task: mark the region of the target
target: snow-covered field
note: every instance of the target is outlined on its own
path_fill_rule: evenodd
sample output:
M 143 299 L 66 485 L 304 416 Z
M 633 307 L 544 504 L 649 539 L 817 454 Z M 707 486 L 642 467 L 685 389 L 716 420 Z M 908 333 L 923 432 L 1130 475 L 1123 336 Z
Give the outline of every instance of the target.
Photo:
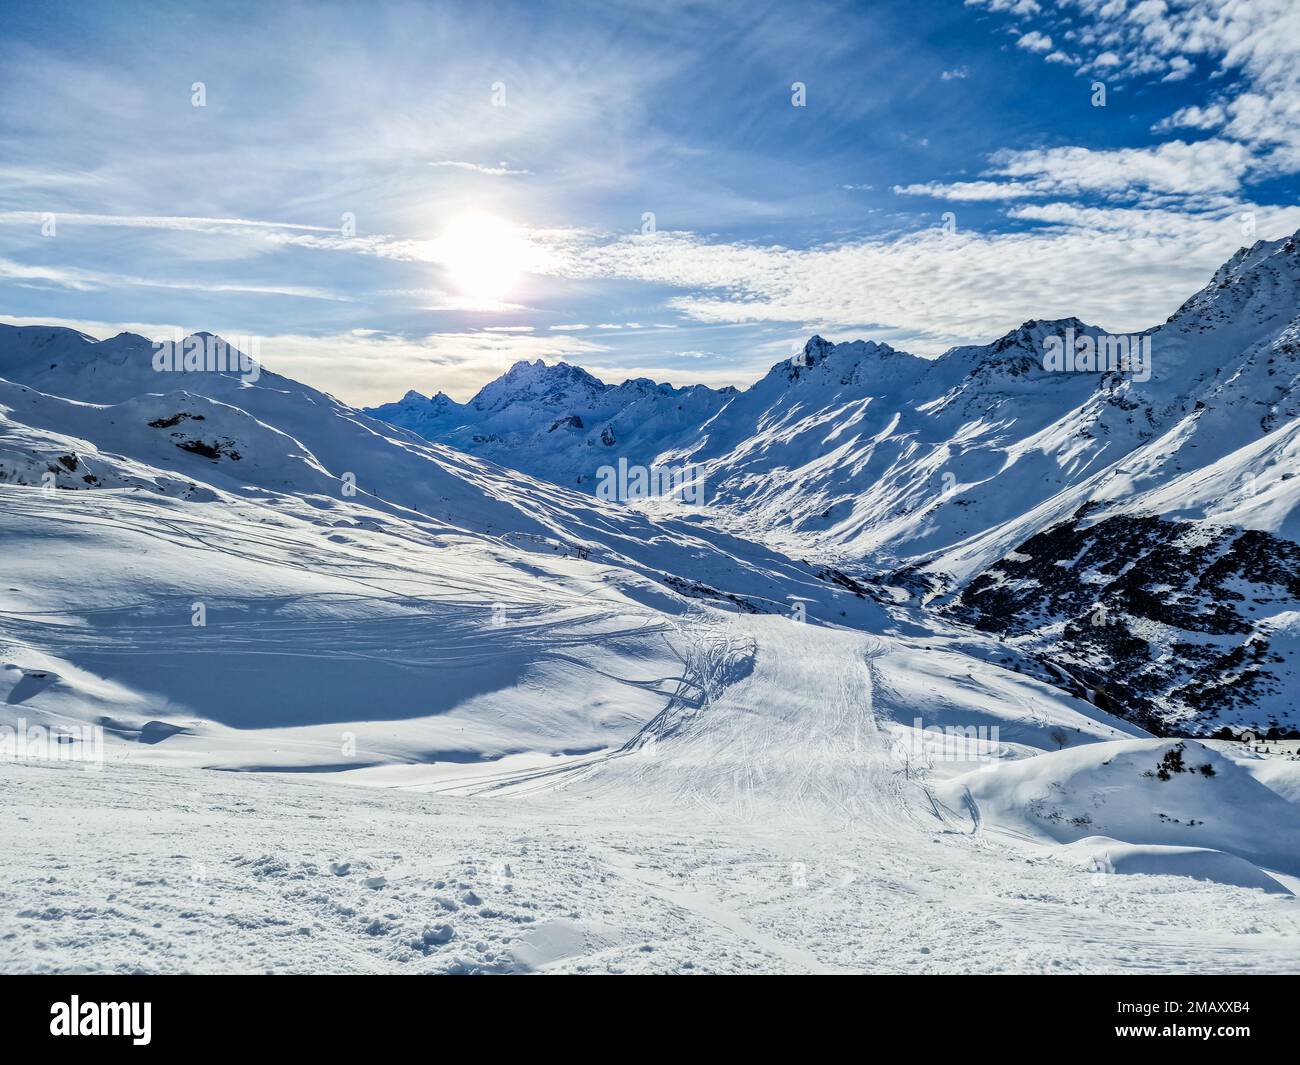
M 198 722 L 156 744 L 110 734 L 103 763 L 0 762 L 7 813 L 0 830 L 6 861 L 0 884 L 0 966 L 4 971 L 235 972 L 1257 972 L 1300 971 L 1300 855 L 1293 807 L 1225 756 L 1197 745 L 1190 772 L 1162 782 L 1153 773 L 1174 742 L 1132 737 L 1139 731 L 1022 676 L 918 642 L 700 608 L 671 626 L 681 654 L 671 684 L 654 679 L 662 710 L 627 748 L 568 755 L 537 751 L 469 761 L 385 748 L 376 736 L 432 735 L 467 726 L 420 721 L 256 729 Z M 994 721 L 1001 732 L 928 744 L 914 726 Z M 1200 862 L 1150 867 L 1162 848 L 1116 853 L 1152 841 L 1200 844 Z M 323 737 L 336 729 L 358 732 L 354 770 Z M 1069 734 L 1065 750 L 1041 754 L 1058 729 Z M 1204 760 L 1218 767 L 1214 778 L 1193 771 Z M 537 711 L 558 700 L 534 691 Z
M 973 827 L 960 812 L 934 817 L 921 804 L 922 792 L 891 776 L 870 786 L 872 808 L 855 817 L 807 781 L 814 798 L 790 809 L 739 788 L 666 795 L 629 786 L 467 797 L 344 785 L 312 775 L 243 774 L 163 767 L 122 758 L 97 771 L 78 765 L 0 765 L 7 810 L 1 841 L 6 857 L 0 888 L 0 968 L 5 971 L 216 972 L 820 972 L 1300 972 L 1300 910 L 1293 896 L 1169 875 L 1112 873 L 1022 836 Z M 661 748 L 654 764 L 668 774 L 670 754 Z

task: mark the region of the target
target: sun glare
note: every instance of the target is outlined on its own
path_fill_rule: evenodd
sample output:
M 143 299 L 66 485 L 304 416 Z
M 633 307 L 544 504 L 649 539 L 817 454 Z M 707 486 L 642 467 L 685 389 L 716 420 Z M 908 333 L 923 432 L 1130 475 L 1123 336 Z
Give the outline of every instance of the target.
M 516 288 L 523 270 L 527 245 L 521 233 L 511 224 L 493 216 L 481 214 L 466 214 L 453 219 L 434 242 L 436 258 L 444 265 L 452 282 L 462 294 L 474 301 L 486 304 L 500 302 Z

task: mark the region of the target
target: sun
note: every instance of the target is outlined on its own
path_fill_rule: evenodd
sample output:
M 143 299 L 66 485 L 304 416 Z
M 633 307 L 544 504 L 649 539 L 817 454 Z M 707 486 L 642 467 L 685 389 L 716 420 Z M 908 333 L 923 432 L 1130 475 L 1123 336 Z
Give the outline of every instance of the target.
M 518 286 L 528 251 L 527 241 L 516 227 L 500 218 L 485 214 L 473 213 L 454 217 L 434 242 L 434 258 L 444 265 L 452 282 L 461 293 L 476 303 L 489 304 L 499 303 Z

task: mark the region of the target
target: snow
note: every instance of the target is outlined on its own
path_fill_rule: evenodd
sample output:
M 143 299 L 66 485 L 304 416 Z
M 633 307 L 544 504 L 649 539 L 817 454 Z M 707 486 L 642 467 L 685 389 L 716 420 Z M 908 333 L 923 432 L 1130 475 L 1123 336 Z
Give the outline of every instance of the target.
M 969 658 L 953 678 L 955 653 L 893 638 L 702 607 L 680 638 L 691 650 L 677 674 L 692 680 L 628 747 L 522 765 L 417 761 L 342 770 L 334 750 L 297 748 L 308 773 L 212 771 L 257 766 L 270 745 L 282 759 L 294 743 L 286 729 L 232 729 L 223 749 L 212 732 L 173 736 L 151 746 L 111 737 L 103 767 L 39 762 L 0 763 L 12 814 L 0 833 L 10 859 L 0 889 L 7 938 L 0 940 L 0 968 L 55 971 L 644 972 L 860 971 L 903 972 L 1296 971 L 1300 912 L 1255 884 L 1170 874 L 1100 877 L 1035 841 L 999 832 L 997 804 L 980 792 L 981 820 L 946 798 L 947 778 L 996 781 L 1007 771 L 1128 744 L 1152 766 L 1163 741 L 1102 739 L 1137 731 L 1026 677 Z M 962 774 L 965 765 L 900 756 L 899 737 L 921 719 L 962 721 L 967 712 L 991 704 L 1011 734 L 1016 760 Z M 521 695 L 515 711 L 553 704 L 552 733 L 581 726 L 559 716 L 579 687 Z M 1049 720 L 1065 725 L 1079 748 L 1046 755 L 1031 746 Z M 1193 794 L 1173 810 L 1204 818 L 1214 806 Z M 1265 804 L 1259 812 L 1275 835 L 1287 822 Z M 1181 931 L 1176 944 L 1163 931 L 1174 913 Z M 364 730 L 358 755 L 380 755 Z M 902 681 L 926 666 L 910 691 Z M 1162 822 L 1166 847 L 1178 836 Z
M 1296 972 L 1300 914 L 1289 896 L 1177 875 L 1104 875 L 1013 842 L 940 827 L 864 819 L 852 833 L 700 810 L 644 809 L 636 795 L 623 804 L 561 792 L 527 797 L 466 798 L 338 785 L 313 777 L 218 773 L 123 763 L 95 772 L 76 765 L 0 764 L 8 805 L 2 835 L 8 857 L 0 888 L 2 971 L 443 973 L 448 972 L 656 973 L 863 971 L 898 973 Z M 364 879 L 383 875 L 383 888 L 367 888 Z
M 1152 375 L 1048 372 L 1042 365 L 1045 340 L 1068 333 L 1096 338 L 1104 332 L 1075 318 L 1028 322 L 991 343 L 958 347 L 931 361 L 874 342 L 831 343 L 818 335 L 747 390 L 677 389 L 641 380 L 611 386 L 568 364 L 520 363 L 464 405 L 412 396 L 370 412 L 428 437 L 579 490 L 591 491 L 598 467 L 621 457 L 645 466 L 692 464 L 702 470 L 714 519 L 789 554 L 882 573 L 917 566 L 951 581 L 964 582 L 1034 535 L 1092 501 L 1140 513 L 1215 520 L 1295 538 L 1299 481 L 1292 477 L 1300 412 L 1300 239 L 1293 237 L 1244 248 L 1168 321 L 1142 335 L 1152 348 Z M 556 421 L 577 414 L 582 429 L 553 430 Z
M 1047 753 L 1028 760 L 1001 763 L 946 781 L 941 792 L 951 805 L 977 803 L 980 823 L 1040 839 L 1071 843 L 1099 834 L 1132 844 L 1195 846 L 1228 853 L 1270 870 L 1300 877 L 1300 825 L 1292 805 L 1237 764 L 1210 747 L 1197 741 L 1139 739 L 1111 741 Z
M 1294 894 L 1279 881 L 1244 859 L 1223 852 L 1205 848 L 1130 844 L 1119 843 L 1104 836 L 1090 836 L 1062 849 L 1073 859 L 1095 873 L 1180 876 L 1288 895 Z
M 1141 425 L 1100 380 L 1035 371 L 1036 344 L 1069 322 L 1031 322 L 999 341 L 925 361 L 876 343 L 832 344 L 818 337 L 746 392 L 629 382 L 609 387 L 576 368 L 522 363 L 467 404 L 409 393 L 380 419 L 275 373 L 156 372 L 148 340 L 125 334 L 102 342 L 71 330 L 0 327 L 0 730 L 50 730 L 60 758 L 0 756 L 7 815 L 0 822 L 0 970 L 54 972 L 1300 972 L 1300 821 L 1294 760 L 1146 733 L 1022 648 L 927 608 L 904 575 L 858 584 L 885 562 L 940 576 L 925 595 L 942 597 L 966 577 L 1030 559 L 1014 549 L 1092 500 L 1103 510 L 1293 535 L 1294 416 L 1280 397 L 1274 422 L 1222 435 L 1232 401 L 1254 393 L 1290 318 L 1276 305 L 1293 281 L 1293 248 L 1253 248 L 1159 332 L 1184 338 L 1184 378 L 1121 389 L 1152 416 Z M 710 483 L 705 505 L 611 503 L 592 497 L 587 481 L 609 457 L 702 465 Z M 1256 601 L 1277 653 L 1292 653 L 1298 615 L 1280 590 Z M 1241 364 L 1225 377 L 1194 342 L 1202 326 L 1229 336 Z M 1226 490 L 1249 472 L 1262 486 L 1251 500 Z M 1234 577 L 1224 594 L 1256 593 Z

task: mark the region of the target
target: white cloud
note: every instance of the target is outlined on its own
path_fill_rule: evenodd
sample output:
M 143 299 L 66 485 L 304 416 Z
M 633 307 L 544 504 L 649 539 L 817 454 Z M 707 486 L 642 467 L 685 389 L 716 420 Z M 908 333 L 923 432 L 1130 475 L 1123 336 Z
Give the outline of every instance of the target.
M 994 12 L 1005 13 L 1021 16 L 1026 16 L 1040 13 L 1040 5 L 1034 0 L 965 0 L 966 6 L 986 6 Z
M 1218 138 L 1191 143 L 1175 140 L 1149 148 L 1097 149 L 1070 147 L 997 152 L 991 159 L 990 174 L 1016 180 L 986 180 L 946 183 L 932 182 L 893 187 L 895 193 L 906 195 L 922 195 L 955 201 L 996 201 L 1051 195 L 1099 194 L 1109 197 L 1134 197 L 1151 194 L 1190 198 L 1237 191 L 1254 162 L 1249 149 L 1235 141 Z
M 431 162 L 427 165 L 432 167 L 461 169 L 491 176 L 511 176 L 530 175 L 532 171 L 525 169 L 513 169 L 503 162 L 497 166 L 489 166 L 463 161 L 446 160 Z
M 339 302 L 353 302 L 351 297 L 315 287 L 303 286 L 149 278 L 59 266 L 48 267 L 26 264 L 0 257 L 0 279 L 43 283 L 77 291 L 131 287 L 147 287 L 201 292 L 267 294 Z
M 1166 209 L 1086 208 L 1062 203 L 1017 207 L 1011 216 L 1044 223 L 1047 228 L 1000 234 L 930 230 L 889 241 L 865 241 L 800 250 L 771 246 L 706 242 L 691 234 L 661 232 L 652 237 L 626 237 L 591 247 L 568 266 L 572 276 L 621 276 L 688 290 L 669 304 L 678 311 L 701 322 L 824 322 L 859 334 L 893 333 L 909 340 L 910 349 L 931 355 L 951 345 L 991 339 L 1028 318 L 1078 316 L 1109 328 L 1135 331 L 1163 320 L 1210 276 L 1245 240 L 1236 211 L 1253 210 L 1260 237 L 1276 237 L 1300 228 L 1300 209 L 1242 205 L 1194 215 Z
M 1193 105 L 1182 108 L 1153 126 L 1153 131 L 1160 132 L 1175 128 L 1210 129 L 1220 127 L 1228 120 L 1224 107 L 1219 104 L 1212 104 L 1205 107 Z
M 993 172 L 1006 177 L 1031 179 L 1041 188 L 1064 191 L 1120 192 L 1133 189 L 1184 195 L 1235 191 L 1251 164 L 1251 153 L 1245 146 L 1232 141 L 1215 139 L 1191 143 L 1175 140 L 1149 148 L 1130 148 L 1103 150 L 1074 147 L 997 152 L 992 158 Z
M 902 195 L 917 195 L 962 202 L 994 201 L 1041 195 L 1047 190 L 1040 190 L 1031 185 L 993 181 L 970 181 L 953 183 L 931 182 L 892 187 L 894 193 Z
M 1038 31 L 1031 31 L 1020 36 L 1016 43 L 1018 47 L 1033 52 L 1049 52 L 1053 46 L 1051 37 Z
M 1061 51 L 1045 55 L 1047 62 L 1073 62 L 1080 70 L 1104 74 L 1108 81 L 1152 76 L 1166 82 L 1184 82 L 1199 65 L 1210 66 L 1212 75 L 1221 79 L 1218 102 L 1186 107 L 1155 127 L 1156 132 L 1181 127 L 1219 130 L 1222 138 L 1237 140 L 1252 157 L 1252 170 L 1263 176 L 1300 171 L 1300 4 L 1287 0 L 1184 0 L 1176 5 L 1157 0 L 1129 4 L 1114 0 L 1081 0 L 1070 18 L 1063 19 L 1058 12 L 1041 13 L 1040 24 L 1048 29 L 1069 26 L 1062 34 L 1080 56 L 1077 60 Z M 967 4 L 1026 18 L 1031 12 L 1014 12 L 1007 0 L 967 0 Z M 1034 29 L 1020 35 L 1020 46 L 1042 53 L 1041 42 L 1049 38 L 1044 30 Z

